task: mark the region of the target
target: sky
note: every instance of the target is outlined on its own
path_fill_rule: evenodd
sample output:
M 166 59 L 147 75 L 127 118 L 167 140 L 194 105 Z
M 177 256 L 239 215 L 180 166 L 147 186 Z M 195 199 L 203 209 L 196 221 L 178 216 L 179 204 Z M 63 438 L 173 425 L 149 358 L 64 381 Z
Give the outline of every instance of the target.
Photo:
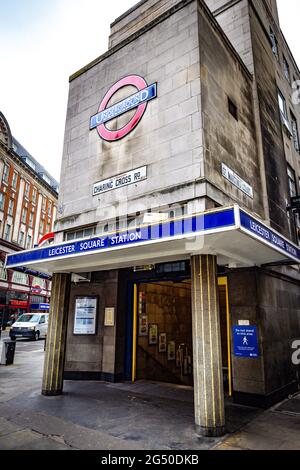
M 98 0 L 0 0 L 0 110 L 8 120 L 13 136 L 59 181 L 68 93 L 68 77 L 107 50 L 110 23 L 138 1 L 136 0 L 110 0 L 106 2 Z M 296 60 L 300 66 L 300 43 L 298 34 L 300 13 L 300 0 L 278 0 L 282 28 Z

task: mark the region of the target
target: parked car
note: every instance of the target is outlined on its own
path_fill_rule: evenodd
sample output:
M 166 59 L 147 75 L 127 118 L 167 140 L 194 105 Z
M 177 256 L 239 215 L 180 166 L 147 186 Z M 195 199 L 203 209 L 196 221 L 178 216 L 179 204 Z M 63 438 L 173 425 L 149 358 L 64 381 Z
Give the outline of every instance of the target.
M 21 315 L 18 319 L 12 326 L 9 334 L 11 339 L 14 340 L 19 337 L 29 338 L 36 341 L 43 337 L 47 336 L 48 322 L 48 314 L 42 313 L 28 313 Z

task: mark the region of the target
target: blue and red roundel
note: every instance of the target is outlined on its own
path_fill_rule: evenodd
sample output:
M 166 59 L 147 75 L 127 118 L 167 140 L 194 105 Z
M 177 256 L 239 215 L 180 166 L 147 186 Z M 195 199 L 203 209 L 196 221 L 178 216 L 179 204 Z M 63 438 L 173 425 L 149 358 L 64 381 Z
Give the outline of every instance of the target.
M 149 86 L 143 78 L 137 75 L 130 75 L 120 80 L 112 86 L 110 90 L 106 94 L 101 103 L 97 114 L 92 117 L 90 121 L 90 130 L 95 129 L 96 128 L 100 137 L 105 140 L 111 142 L 119 140 L 128 135 L 138 124 L 145 113 L 148 101 L 149 101 L 157 97 L 157 84 L 155 83 Z M 109 130 L 105 124 L 110 121 L 122 115 L 136 108 L 135 114 L 123 128 L 116 130 Z M 136 93 L 121 101 L 111 106 L 107 107 L 107 106 L 114 94 L 122 88 L 127 86 L 133 86 L 137 89 Z

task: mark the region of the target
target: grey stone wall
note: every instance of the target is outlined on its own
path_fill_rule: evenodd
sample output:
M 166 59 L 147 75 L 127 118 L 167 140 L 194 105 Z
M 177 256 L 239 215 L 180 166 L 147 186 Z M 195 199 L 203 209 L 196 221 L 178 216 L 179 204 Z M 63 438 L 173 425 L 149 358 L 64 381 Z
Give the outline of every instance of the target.
M 109 272 L 93 273 L 92 282 L 76 285 L 72 284 L 70 299 L 69 317 L 68 321 L 67 342 L 65 365 L 65 372 L 81 372 L 98 373 L 100 378 L 100 373 L 114 375 L 116 370 L 116 326 L 112 327 L 104 327 L 104 313 L 106 307 L 114 307 L 117 314 L 118 298 L 118 271 L 109 271 Z M 90 335 L 81 336 L 73 334 L 76 296 L 98 296 L 97 331 L 96 335 L 88 336 Z
M 282 134 L 282 125 L 279 110 L 276 77 L 276 71 L 273 64 L 273 55 L 268 36 L 262 30 L 261 24 L 256 15 L 251 13 L 251 24 L 255 72 L 259 104 L 260 108 L 261 130 L 262 135 L 268 197 L 271 226 L 286 236 L 290 238 L 291 234 L 286 208 L 289 198 L 289 194 L 287 174 L 287 165 Z
M 252 74 L 254 70 L 252 48 L 249 15 L 249 11 L 248 0 L 242 0 L 235 2 L 224 0 L 205 0 L 205 2 L 212 12 L 216 17 L 218 22 L 222 28 L 249 70 Z
M 229 48 L 212 26 L 211 22 L 207 16 L 199 14 L 199 33 L 201 76 L 201 90 L 204 142 L 204 172 L 206 180 L 214 187 L 213 197 L 221 205 L 229 204 L 233 201 L 264 217 L 262 189 L 260 175 L 260 166 L 256 136 L 256 128 L 253 104 L 252 80 L 241 64 L 232 53 Z M 223 162 L 253 188 L 254 199 L 252 199 L 225 179 L 221 170 Z M 229 113 L 228 98 L 237 106 L 237 120 Z
M 229 273 L 229 298 L 231 326 L 238 326 L 240 320 L 248 320 L 251 326 L 257 326 L 259 334 L 259 347 L 261 355 L 263 351 L 263 337 L 259 317 L 257 283 L 255 270 L 248 271 L 246 270 L 239 270 Z M 250 394 L 265 395 L 266 391 L 266 387 L 264 373 L 264 369 L 263 354 L 257 359 L 236 358 L 232 352 L 232 366 L 233 386 L 234 392 L 240 392 Z M 233 338 L 231 344 L 233 345 Z
M 252 394 L 258 397 L 257 404 L 268 406 L 286 396 L 297 388 L 296 371 L 292 363 L 292 351 L 291 347 L 293 340 L 298 339 L 300 334 L 299 282 L 273 271 L 254 268 L 250 270 L 237 270 L 229 274 L 229 295 L 231 326 L 238 325 L 238 320 L 250 320 L 250 325 L 258 327 L 260 358 L 256 359 L 236 358 L 232 352 L 233 380 L 233 386 L 235 394 Z
M 287 162 L 295 172 L 297 183 L 300 175 L 300 167 L 299 154 L 295 149 L 292 139 L 282 124 L 279 112 L 277 91 L 278 87 L 286 100 L 288 120 L 291 122 L 292 115 L 298 120 L 298 131 L 300 127 L 300 106 L 294 102 L 293 97 L 295 90 L 292 86 L 294 80 L 300 80 L 299 69 L 280 29 L 277 5 L 276 0 L 268 0 L 264 2 L 260 0 L 206 0 L 206 3 L 213 12 L 222 28 L 254 77 L 254 93 L 257 98 L 256 108 L 257 106 L 256 122 L 260 127 L 257 138 L 262 142 L 263 161 L 261 164 L 262 174 L 266 173 L 266 180 L 262 182 L 266 187 L 267 195 L 265 202 L 266 219 L 270 221 L 273 227 L 288 237 L 295 239 L 295 234 L 292 221 L 287 217 L 286 206 L 289 200 L 289 193 L 287 185 Z M 278 59 L 273 55 L 270 37 L 270 27 L 275 35 L 278 43 Z M 283 66 L 283 56 L 287 60 L 290 70 L 290 82 L 284 77 Z
M 206 203 L 206 207 L 212 207 L 216 204 L 225 205 L 237 202 L 262 216 L 262 208 L 259 166 L 257 155 L 251 79 L 240 59 L 202 2 L 180 2 L 181 9 L 171 9 L 166 18 L 125 45 L 100 59 L 92 66 L 71 81 L 63 158 L 60 200 L 60 210 L 56 230 L 59 231 L 141 212 L 196 200 L 207 196 L 213 200 Z M 100 139 L 96 130 L 88 131 L 89 118 L 96 113 L 101 100 L 113 83 L 131 72 L 145 77 L 149 83 L 158 81 L 158 98 L 149 103 L 146 113 L 138 126 L 131 134 L 121 141 L 109 143 Z M 92 197 L 93 183 L 144 165 L 148 165 L 148 177 L 146 181 L 104 194 L 99 197 Z M 253 187 L 255 196 L 253 201 L 221 176 L 221 163 L 226 164 Z M 228 96 L 238 105 L 239 118 L 237 123 L 228 112 Z M 195 210 L 196 204 L 190 204 L 190 210 Z M 203 210 L 205 205 L 197 204 Z M 205 186 L 205 179 L 210 183 Z
M 146 0 L 139 2 L 132 8 L 126 12 L 113 22 L 111 26 L 111 32 L 109 40 L 109 48 L 112 48 L 153 21 L 175 5 L 182 2 L 180 0 Z
M 258 277 L 258 289 L 259 311 L 262 327 L 261 332 L 265 342 L 264 351 L 264 369 L 266 388 L 266 393 L 269 394 L 277 390 L 282 390 L 286 385 L 295 381 L 295 369 L 291 361 L 292 351 L 291 346 L 294 340 L 299 340 L 300 334 L 300 295 L 299 282 L 294 282 L 283 277 L 266 272 L 261 272 Z
M 120 216 L 149 208 L 193 199 L 195 194 L 195 186 L 203 175 L 200 88 L 199 78 L 200 70 L 199 60 L 198 25 L 196 1 L 170 16 L 166 20 L 106 58 L 71 82 L 70 89 L 61 177 L 60 212 L 56 229 L 60 230 L 97 222 L 116 214 Z M 96 113 L 102 99 L 111 86 L 122 77 L 132 73 L 144 76 L 148 83 L 158 82 L 158 98 L 149 103 L 147 110 L 141 122 L 131 134 L 121 141 L 109 143 L 100 139 L 96 130 L 89 132 L 89 118 Z M 144 165 L 148 165 L 148 179 L 141 183 L 106 193 L 100 197 L 92 197 L 93 184 L 104 179 Z

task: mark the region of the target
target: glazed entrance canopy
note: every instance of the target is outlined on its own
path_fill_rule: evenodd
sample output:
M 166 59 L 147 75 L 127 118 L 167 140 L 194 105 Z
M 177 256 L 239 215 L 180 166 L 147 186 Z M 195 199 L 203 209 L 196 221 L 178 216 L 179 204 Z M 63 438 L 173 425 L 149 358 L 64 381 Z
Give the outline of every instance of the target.
M 89 272 L 135 266 L 141 264 L 146 264 L 172 261 L 180 259 L 189 259 L 190 255 L 201 254 L 210 254 L 217 255 L 219 265 L 236 267 L 259 266 L 267 264 L 298 264 L 300 260 L 300 248 L 236 205 L 225 208 L 216 209 L 202 213 L 169 220 L 151 225 L 143 225 L 137 228 L 107 234 L 96 237 L 82 239 L 21 252 L 7 256 L 6 267 L 12 269 L 26 268 L 49 274 L 56 272 Z

